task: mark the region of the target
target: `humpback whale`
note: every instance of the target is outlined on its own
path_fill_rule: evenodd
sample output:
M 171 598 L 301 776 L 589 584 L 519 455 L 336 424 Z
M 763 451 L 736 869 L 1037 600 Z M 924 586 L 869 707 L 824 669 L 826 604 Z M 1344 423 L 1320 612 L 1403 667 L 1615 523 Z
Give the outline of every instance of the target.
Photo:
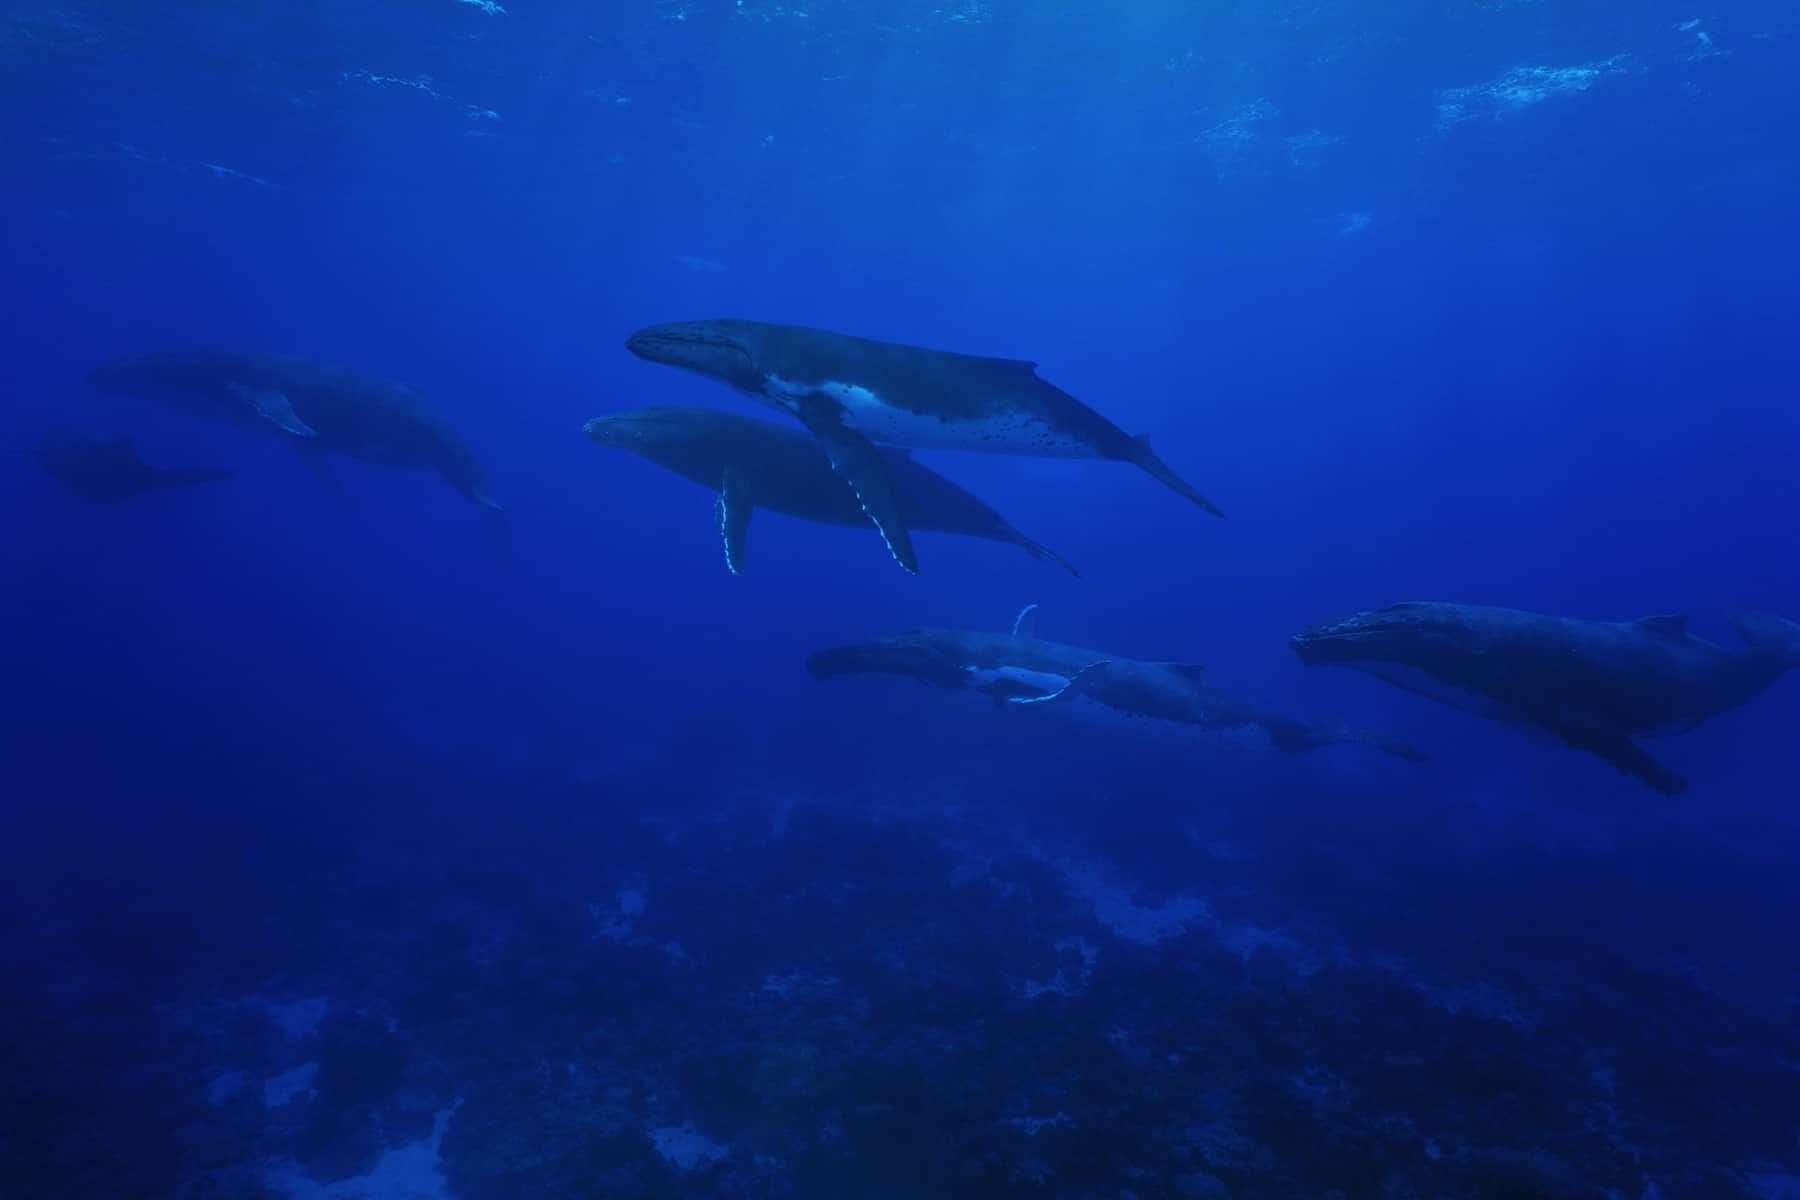
M 231 471 L 206 468 L 158 468 L 144 461 L 128 437 L 99 438 L 71 437 L 49 441 L 40 446 L 37 457 L 46 471 L 76 494 L 95 503 L 110 503 L 126 500 L 153 491 L 231 479 Z
M 637 357 L 711 376 L 794 416 L 814 435 L 904 566 L 916 567 L 905 518 L 894 495 L 887 460 L 874 450 L 875 443 L 912 448 L 961 449 L 1036 456 L 1100 458 L 1132 463 L 1207 512 L 1224 515 L 1158 457 L 1145 438 L 1132 437 L 1080 401 L 1039 377 L 1032 362 L 977 356 L 882 342 L 816 329 L 731 319 L 671 323 L 648 327 L 629 336 L 626 346 Z
M 596 417 L 585 424 L 584 433 L 598 443 L 628 450 L 714 491 L 727 568 L 735 575 L 744 567 L 746 534 L 754 507 L 759 506 L 811 521 L 867 528 L 868 521 L 849 486 L 834 473 L 827 457 L 806 433 L 769 422 L 703 409 L 662 406 Z M 1052 561 L 1074 574 L 1074 568 L 1052 551 L 1027 537 L 977 497 L 912 460 L 904 450 L 880 450 L 899 510 L 909 528 L 950 532 L 1016 544 L 1038 558 Z
M 1279 751 L 1300 752 L 1340 743 L 1362 744 L 1414 762 L 1425 756 L 1404 743 L 1338 727 L 1315 725 L 1285 714 L 1264 711 L 1206 680 L 1204 668 L 1189 664 L 1139 660 L 1035 638 L 1035 604 L 1021 612 L 1010 633 L 920 628 L 892 637 L 820 650 L 808 656 L 807 667 L 814 678 L 829 679 L 849 674 L 887 674 L 907 677 L 935 687 L 980 692 L 1003 704 L 1020 706 L 1069 701 L 1084 697 L 1117 712 L 1211 729 L 1260 728 Z
M 1800 624 L 1765 614 L 1747 614 L 1734 619 L 1746 649 L 1734 651 L 1689 634 L 1685 616 L 1655 616 L 1628 622 L 1577 620 L 1503 608 L 1443 603 L 1404 603 L 1316 626 L 1290 640 L 1303 663 L 1355 667 L 1401 687 L 1496 720 L 1524 723 L 1548 732 L 1571 748 L 1588 752 L 1664 794 L 1680 794 L 1688 781 L 1644 751 L 1633 739 L 1658 733 L 1684 732 L 1753 698 L 1800 661 Z
M 95 369 L 90 378 L 102 390 L 150 397 L 199 415 L 272 431 L 280 438 L 310 450 L 333 452 L 373 464 L 434 467 L 457 491 L 485 509 L 501 511 L 488 492 L 485 474 L 464 441 L 407 387 L 335 370 L 299 358 L 214 352 L 150 353 L 114 361 Z

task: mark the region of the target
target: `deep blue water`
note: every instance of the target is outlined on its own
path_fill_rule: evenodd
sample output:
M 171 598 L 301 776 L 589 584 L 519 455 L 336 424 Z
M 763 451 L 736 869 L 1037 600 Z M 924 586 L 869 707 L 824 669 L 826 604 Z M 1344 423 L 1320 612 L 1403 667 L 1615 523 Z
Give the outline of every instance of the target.
M 1662 798 L 1595 759 L 1344 672 L 1305 671 L 1284 643 L 1310 623 L 1404 599 L 1444 599 L 1611 620 L 1680 612 L 1721 643 L 1741 609 L 1800 615 L 1795 462 L 1800 451 L 1799 12 L 1776 1 L 1462 0 L 1458 3 L 634 0 L 287 4 L 0 2 L 0 348 L 9 366 L 1 544 L 0 1197 L 1384 1197 L 1800 1195 L 1799 687 L 1794 680 L 1654 750 L 1693 786 Z M 633 359 L 623 339 L 648 323 L 731 314 L 1025 360 L 1158 450 L 1232 515 L 1215 522 L 1121 463 L 919 453 L 1082 569 L 1078 580 L 999 544 L 921 533 L 919 576 L 902 574 L 870 533 L 758 515 L 746 574 L 726 573 L 706 492 L 580 435 L 587 417 L 646 404 L 694 404 L 780 419 L 712 382 Z M 1036 601 L 1042 637 L 1190 663 L 1268 707 L 1387 730 L 1430 750 L 1422 767 L 1339 746 L 1302 757 L 1153 724 L 1019 711 L 901 681 L 813 681 L 807 652 L 920 624 L 999 629 Z M 412 386 L 475 447 L 511 520 L 510 554 L 467 502 L 431 474 L 337 461 L 335 488 L 277 440 L 94 390 L 88 371 L 118 355 L 197 347 L 303 356 Z M 131 436 L 151 462 L 232 467 L 231 482 L 96 507 L 38 469 L 37 444 L 66 432 Z

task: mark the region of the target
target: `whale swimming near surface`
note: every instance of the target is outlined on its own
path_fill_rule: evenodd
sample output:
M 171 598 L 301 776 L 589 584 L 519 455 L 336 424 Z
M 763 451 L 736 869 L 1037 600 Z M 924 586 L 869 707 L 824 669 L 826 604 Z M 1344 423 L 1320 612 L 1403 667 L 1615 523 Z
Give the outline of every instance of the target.
M 728 569 L 735 575 L 743 569 L 747 531 L 754 508 L 760 506 L 810 521 L 865 528 L 870 524 L 849 485 L 835 473 L 820 446 L 803 432 L 770 422 L 705 409 L 657 407 L 612 414 L 587 421 L 583 431 L 597 443 L 629 450 L 712 490 Z M 911 529 L 944 531 L 1012 543 L 1075 574 L 1074 569 L 1057 554 L 1024 535 L 979 498 L 914 461 L 904 450 L 880 449 L 900 513 Z
M 845 479 L 903 567 L 917 569 L 908 528 L 893 489 L 887 459 L 875 451 L 875 443 L 918 449 L 959 449 L 1023 455 L 1112 459 L 1132 463 L 1209 513 L 1224 515 L 1158 457 L 1144 437 L 1133 437 L 1078 400 L 1037 376 L 1035 363 L 921 348 L 803 327 L 730 319 L 681 322 L 646 327 L 627 338 L 627 348 L 638 357 L 714 377 L 796 417 L 819 441 L 835 470 Z
M 1362 744 L 1413 762 L 1425 757 L 1406 743 L 1333 726 L 1319 726 L 1289 715 L 1262 710 L 1206 680 L 1204 668 L 1189 664 L 1139 660 L 1035 638 L 1035 604 L 1022 611 L 1009 633 L 940 629 L 913 629 L 896 636 L 816 651 L 806 661 L 814 678 L 829 679 L 852 674 L 884 674 L 908 677 L 939 688 L 975 691 L 992 697 L 997 703 L 1022 706 L 1087 699 L 1120 713 L 1212 729 L 1259 728 L 1281 752 L 1300 752 L 1341 743 Z
M 95 503 L 116 503 L 151 492 L 231 479 L 232 471 L 209 468 L 158 468 L 142 459 L 131 439 L 122 436 L 109 438 L 61 437 L 44 442 L 38 449 L 38 460 L 47 472 L 79 496 Z
M 1746 647 L 1731 650 L 1689 634 L 1685 616 L 1656 616 L 1629 622 L 1576 620 L 1504 608 L 1430 602 L 1400 604 L 1320 625 L 1292 638 L 1291 647 L 1307 665 L 1340 665 L 1360 669 L 1405 689 L 1498 720 L 1522 723 L 1544 730 L 1573 748 L 1589 752 L 1665 795 L 1685 792 L 1688 781 L 1644 751 L 1633 739 L 1659 733 L 1684 732 L 1751 699 L 1800 662 L 1800 624 L 1767 614 L 1744 614 L 1733 621 Z
M 311 451 L 332 452 L 373 464 L 434 467 L 456 490 L 481 507 L 497 513 L 502 507 L 490 496 L 484 471 L 462 438 L 407 387 L 336 370 L 299 358 L 218 352 L 149 353 L 110 362 L 92 371 L 91 380 L 101 390 L 159 399 L 190 413 L 269 431 L 281 439 Z

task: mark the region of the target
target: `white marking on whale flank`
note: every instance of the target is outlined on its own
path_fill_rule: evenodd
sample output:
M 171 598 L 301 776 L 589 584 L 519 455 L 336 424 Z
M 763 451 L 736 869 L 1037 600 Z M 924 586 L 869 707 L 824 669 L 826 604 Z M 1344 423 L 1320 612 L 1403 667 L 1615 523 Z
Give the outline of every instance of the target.
M 845 424 L 877 442 L 904 447 L 971 450 L 1050 457 L 1090 458 L 1099 456 L 1088 443 L 1024 410 L 1008 409 L 953 419 L 922 413 L 887 403 L 877 392 L 862 385 L 831 380 L 813 385 L 771 374 L 764 378 L 763 396 L 790 413 L 801 398 L 820 396 L 832 401 L 842 413 Z
M 966 668 L 969 678 L 968 685 L 971 689 L 986 692 L 1000 691 L 1002 695 L 1015 695 L 1022 690 L 1044 696 L 1059 693 L 1067 687 L 1070 681 L 1067 677 L 1055 673 L 1034 671 L 1018 667 L 980 668 Z

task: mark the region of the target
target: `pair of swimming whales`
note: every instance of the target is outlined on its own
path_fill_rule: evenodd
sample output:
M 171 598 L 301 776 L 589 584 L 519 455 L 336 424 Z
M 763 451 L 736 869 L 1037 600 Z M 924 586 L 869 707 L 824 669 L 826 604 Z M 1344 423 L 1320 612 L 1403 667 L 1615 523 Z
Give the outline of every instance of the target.
M 1745 614 L 1734 621 L 1746 648 L 1733 651 L 1688 634 L 1685 617 L 1665 616 L 1624 623 L 1575 620 L 1502 608 L 1441 603 L 1405 603 L 1320 625 L 1297 636 L 1289 643 L 1304 664 L 1352 666 L 1422 694 L 1548 733 L 1572 748 L 1587 751 L 1665 795 L 1686 791 L 1687 781 L 1643 750 L 1634 739 L 1647 734 L 1686 731 L 1749 700 L 1800 663 L 1800 624 L 1767 614 Z M 1200 666 L 1136 660 L 1036 639 L 1030 632 L 1028 608 L 1009 634 L 933 629 L 818 651 L 807 665 L 819 679 L 862 673 L 899 675 L 940 687 L 982 692 L 1008 704 L 1041 704 L 1085 697 L 1115 711 L 1210 728 L 1259 727 L 1281 751 L 1300 751 L 1340 742 L 1364 743 L 1407 759 L 1421 756 L 1402 743 L 1261 711 L 1208 684 Z
M 1114 459 L 1134 463 L 1202 508 L 1218 512 L 1138 440 L 1037 376 L 1033 364 L 914 348 L 810 329 L 745 321 L 707 321 L 654 326 L 631 336 L 626 346 L 640 357 L 713 376 L 793 415 L 808 433 L 704 410 L 654 409 L 594 419 L 585 430 L 595 441 L 632 450 L 715 490 L 728 567 L 741 567 L 750 513 L 756 504 L 818 521 L 875 525 L 900 565 L 916 570 L 911 529 L 938 529 L 1009 542 L 1068 567 L 974 496 L 911 460 L 900 448 L 937 447 Z M 1396 684 L 1501 720 L 1529 725 L 1601 758 L 1664 794 L 1684 791 L 1687 782 L 1636 745 L 1639 736 L 1687 729 L 1747 701 L 1800 662 L 1800 624 L 1761 614 L 1737 620 L 1747 649 L 1733 652 L 1687 634 L 1684 617 L 1618 623 L 1572 620 L 1505 609 L 1435 603 L 1398 605 L 1315 628 L 1292 640 L 1303 662 L 1356 666 Z M 435 467 L 462 495 L 497 512 L 482 471 L 464 441 L 405 388 L 287 358 L 215 353 L 149 354 L 103 366 L 92 377 L 104 389 L 158 396 L 193 411 L 268 428 L 303 448 L 381 463 Z M 1289 750 L 1366 737 L 1334 734 L 1248 708 L 1204 684 L 1195 667 L 1139 662 L 1015 636 L 997 649 L 987 635 L 941 635 L 936 650 L 818 659 L 816 671 L 836 674 L 852 661 L 914 662 L 906 673 L 948 686 L 974 687 L 1016 704 L 1087 696 L 1120 710 L 1196 724 L 1258 725 Z M 124 479 L 125 494 L 199 478 L 157 477 L 114 442 L 111 450 L 67 459 L 61 469 L 72 486 L 98 469 L 103 490 Z
M 970 527 L 969 495 L 887 448 L 956 449 L 1029 456 L 1099 458 L 1130 462 L 1214 516 L 1223 514 L 1158 457 L 1144 438 L 1131 436 L 1088 406 L 1038 376 L 1036 364 L 876 341 L 817 329 L 742 320 L 708 320 L 651 326 L 630 336 L 626 347 L 640 358 L 712 377 L 797 419 L 841 484 L 827 487 L 816 465 L 742 426 L 741 454 L 749 461 L 721 477 L 719 506 L 733 569 L 742 561 L 742 544 L 731 548 L 732 523 L 747 520 L 749 504 L 784 505 L 759 498 L 752 475 L 761 475 L 794 515 L 837 521 L 843 498 L 826 494 L 847 487 L 862 515 L 878 530 L 894 559 L 910 573 L 919 569 L 911 534 L 914 528 L 948 529 L 1032 546 L 983 505 L 984 516 Z M 697 438 L 718 442 L 722 428 L 689 418 Z M 663 465 L 672 465 L 673 451 L 664 451 Z

